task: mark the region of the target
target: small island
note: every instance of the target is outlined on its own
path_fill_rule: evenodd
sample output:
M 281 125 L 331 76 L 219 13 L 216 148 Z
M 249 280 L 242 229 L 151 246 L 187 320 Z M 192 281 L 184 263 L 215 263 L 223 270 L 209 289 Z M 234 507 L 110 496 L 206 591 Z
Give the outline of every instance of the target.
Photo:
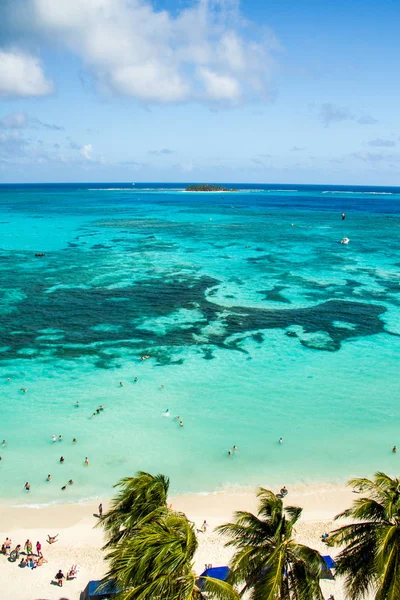
M 188 186 L 185 191 L 194 192 L 236 192 L 237 190 L 238 189 L 233 189 L 227 188 L 223 186 L 208 184 L 194 184 Z

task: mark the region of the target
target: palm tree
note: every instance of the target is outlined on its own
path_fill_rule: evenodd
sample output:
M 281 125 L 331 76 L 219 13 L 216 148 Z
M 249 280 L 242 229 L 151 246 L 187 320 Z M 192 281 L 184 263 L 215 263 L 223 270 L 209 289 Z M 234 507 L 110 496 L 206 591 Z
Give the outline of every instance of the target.
M 347 598 L 362 598 L 373 591 L 377 600 L 398 600 L 400 596 L 400 480 L 391 478 L 383 472 L 377 472 L 372 480 L 363 478 L 349 481 L 349 485 L 357 488 L 360 493 L 366 492 L 366 497 L 356 498 L 351 508 L 338 515 L 335 519 L 346 518 L 356 519 L 356 523 L 345 525 L 331 533 L 329 545 L 346 545 L 336 559 L 336 573 L 345 576 L 345 586 Z
M 167 509 L 167 497 L 169 486 L 169 478 L 161 474 L 155 475 L 140 471 L 136 477 L 126 477 L 119 481 L 114 487 L 119 488 L 119 493 L 113 501 L 108 512 L 104 514 L 99 523 L 105 529 L 108 540 L 105 548 L 113 547 L 122 540 L 133 535 L 136 529 L 147 520 L 153 520 L 162 515 Z
M 229 584 L 205 577 L 201 591 L 197 584 L 197 578 L 193 571 L 193 559 L 197 546 L 196 534 L 192 525 L 183 514 L 167 510 L 162 517 L 154 521 L 147 521 L 140 526 L 132 537 L 128 537 L 119 543 L 105 558 L 110 562 L 110 567 L 104 581 L 113 581 L 117 589 L 123 590 L 118 597 L 122 600 L 193 600 L 203 598 L 203 592 L 207 592 L 213 598 L 232 600 L 238 599 L 238 595 Z
M 260 487 L 257 494 L 260 503 L 257 515 L 242 511 L 235 513 L 235 523 L 230 523 L 216 528 L 220 533 L 231 538 L 225 545 L 238 548 L 231 561 L 231 573 L 228 579 L 232 584 L 244 585 L 240 593 L 240 597 L 247 591 L 253 600 L 323 600 L 319 579 L 324 563 L 319 553 L 315 550 L 295 542 L 292 538 L 294 527 L 302 512 L 302 508 L 294 507 L 283 508 L 282 500 L 278 498 L 270 491 Z

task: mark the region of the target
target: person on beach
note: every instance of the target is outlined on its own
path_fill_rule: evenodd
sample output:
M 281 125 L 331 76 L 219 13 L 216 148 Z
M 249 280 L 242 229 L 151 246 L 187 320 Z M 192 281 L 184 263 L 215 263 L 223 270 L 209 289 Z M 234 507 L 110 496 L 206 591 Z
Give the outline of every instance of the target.
M 103 512 L 103 507 L 101 502 L 98 507 L 98 514 L 101 519 Z
M 59 461 L 60 463 L 64 463 L 65 460 L 63 456 L 61 456 Z
M 46 481 L 49 481 L 47 482 L 51 481 L 51 476 L 49 473 L 46 479 Z
M 63 575 L 61 568 L 56 575 L 55 578 L 59 587 L 62 587 L 63 583 L 63 579 L 65 579 L 64 573 Z
M 201 527 L 202 532 L 203 530 L 203 533 L 206 533 L 208 526 L 208 524 L 205 519 Z
M 47 542 L 50 544 L 52 544 L 56 542 L 59 535 L 59 534 L 54 535 L 56 536 L 50 536 L 48 533 L 48 537 Z
M 397 452 L 397 446 L 395 446 L 392 448 L 392 452 L 395 453 Z
M 28 566 L 28 561 L 24 558 L 26 557 L 22 557 L 20 562 L 18 566 L 21 568 L 26 568 L 24 567 Z
M 282 494 L 282 496 L 286 496 L 288 494 L 288 490 L 287 490 L 286 486 L 283 486 L 280 491 L 280 494 Z
M 32 570 L 37 567 L 37 562 L 34 560 L 32 556 L 28 558 L 28 565 Z
M 42 556 L 41 548 L 41 543 L 38 541 L 37 540 L 36 547 L 36 553 L 38 557 Z
M 89 466 L 89 462 L 88 457 L 85 457 L 85 466 Z
M 6 539 L 2 545 L 1 552 L 6 555 L 9 553 L 11 546 L 11 538 L 6 537 Z
M 42 564 L 49 562 L 45 559 L 44 558 L 42 554 L 37 561 L 37 565 L 38 567 L 44 565 Z
M 30 490 L 30 486 L 29 482 L 26 482 L 24 487 L 25 491 L 29 492 Z
M 28 538 L 27 541 L 25 543 L 24 547 L 26 554 L 30 555 L 31 553 L 32 555 L 32 543 Z

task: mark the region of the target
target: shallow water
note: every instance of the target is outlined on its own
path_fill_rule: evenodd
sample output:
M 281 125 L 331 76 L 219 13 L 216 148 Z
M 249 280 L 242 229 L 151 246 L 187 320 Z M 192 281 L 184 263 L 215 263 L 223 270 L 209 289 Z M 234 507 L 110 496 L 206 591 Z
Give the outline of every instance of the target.
M 399 441 L 398 369 L 400 352 L 399 290 L 400 286 L 400 189 L 286 186 L 241 186 L 237 193 L 211 194 L 184 193 L 179 185 L 80 185 L 0 186 L 0 438 L 8 442 L 0 451 L 0 498 L 19 503 L 43 503 L 109 495 L 113 482 L 140 469 L 169 474 L 174 492 L 210 491 L 228 485 L 280 484 L 297 481 L 334 481 L 379 470 L 396 472 L 398 460 L 390 448 Z M 72 478 L 76 484 L 63 492 L 59 488 Z M 52 443 L 51 435 L 63 434 L 63 442 Z M 235 443 L 240 449 L 229 458 L 228 451 Z M 32 484 L 29 495 L 23 491 L 25 480 Z M 344 235 L 351 239 L 347 246 L 338 243 Z M 100 403 L 106 409 L 91 419 Z M 184 428 L 173 417 L 180 415 Z M 162 416 L 168 407 L 171 417 Z M 83 466 L 87 455 L 91 465 Z

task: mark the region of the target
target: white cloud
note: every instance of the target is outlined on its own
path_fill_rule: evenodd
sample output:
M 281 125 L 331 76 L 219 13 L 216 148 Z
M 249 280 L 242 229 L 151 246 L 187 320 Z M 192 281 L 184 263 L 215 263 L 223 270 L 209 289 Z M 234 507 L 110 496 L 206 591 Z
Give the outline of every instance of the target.
M 361 125 L 371 125 L 376 124 L 378 120 L 369 115 L 358 117 L 351 112 L 349 108 L 336 106 L 331 103 L 325 103 L 321 105 L 319 114 L 320 118 L 326 127 L 335 122 L 348 121 L 353 121 Z
M 39 60 L 35 57 L 18 50 L 14 50 L 10 51 L 0 50 L 0 96 L 19 96 L 23 97 L 32 96 L 42 96 L 51 93 L 53 88 L 52 83 L 45 77 Z
M 206 94 L 210 99 L 217 100 L 230 100 L 234 102 L 239 101 L 241 94 L 241 89 L 237 80 L 229 75 L 219 74 L 207 68 L 202 67 L 198 69 L 199 78 L 203 81 Z
M 396 146 L 396 142 L 392 140 L 383 139 L 381 138 L 376 138 L 374 139 L 369 141 L 367 145 L 374 147 L 394 147 Z
M 16 130 L 17 129 L 25 129 L 29 128 L 34 129 L 43 129 L 54 130 L 59 131 L 63 129 L 61 126 L 44 122 L 23 112 L 21 111 L 7 115 L 0 119 L 0 129 Z
M 244 32 L 248 26 L 239 15 L 238 0 L 201 0 L 174 15 L 164 10 L 156 10 L 149 0 L 69 0 L 65 2 L 50 0 L 14 0 L 12 6 L 15 31 L 33 39 L 63 46 L 80 57 L 100 90 L 136 98 L 145 102 L 219 101 L 236 103 L 251 98 L 267 98 L 271 95 L 270 83 L 275 64 L 273 53 L 280 48 L 272 33 L 258 31 L 256 24 L 248 28 L 249 40 Z
M 92 153 L 93 151 L 92 144 L 87 144 L 81 147 L 79 151 L 81 155 L 89 161 L 93 160 L 92 159 Z

